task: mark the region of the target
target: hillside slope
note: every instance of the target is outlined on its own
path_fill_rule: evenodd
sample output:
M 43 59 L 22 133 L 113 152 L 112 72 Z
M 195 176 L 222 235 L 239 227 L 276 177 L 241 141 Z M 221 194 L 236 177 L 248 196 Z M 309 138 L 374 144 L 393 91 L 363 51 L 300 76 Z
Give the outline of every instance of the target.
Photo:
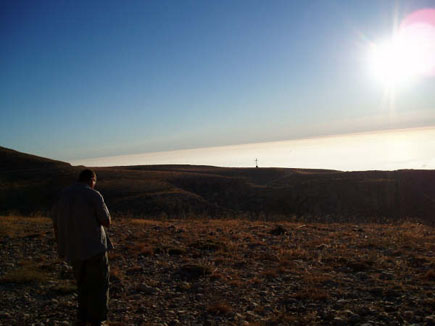
M 71 166 L 69 163 L 62 162 L 33 155 L 19 152 L 11 149 L 5 148 L 0 146 L 0 172 L 15 170 L 47 168 Z
M 428 223 L 434 223 L 435 201 L 435 170 L 369 171 L 351 172 L 281 168 L 227 168 L 207 166 L 175 165 L 155 165 L 151 166 L 136 166 L 96 168 L 98 179 L 97 188 L 102 192 L 111 211 L 116 215 L 139 217 L 159 217 L 182 218 L 195 216 L 200 217 L 245 217 L 265 219 L 277 218 L 317 221 L 389 221 L 406 218 L 416 219 Z M 60 190 L 74 181 L 82 167 L 73 167 L 67 163 L 51 160 L 6 149 L 0 147 L 0 214 L 11 212 L 30 214 L 37 212 L 46 213 Z

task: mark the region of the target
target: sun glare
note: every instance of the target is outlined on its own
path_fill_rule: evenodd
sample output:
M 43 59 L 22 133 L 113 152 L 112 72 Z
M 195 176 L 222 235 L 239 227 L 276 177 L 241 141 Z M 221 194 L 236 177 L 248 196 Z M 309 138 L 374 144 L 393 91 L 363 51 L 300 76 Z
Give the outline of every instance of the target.
M 407 16 L 391 39 L 370 45 L 370 64 L 372 72 L 375 78 L 388 88 L 394 88 L 411 82 L 418 78 L 425 76 L 431 76 L 435 75 L 435 9 L 424 9 Z

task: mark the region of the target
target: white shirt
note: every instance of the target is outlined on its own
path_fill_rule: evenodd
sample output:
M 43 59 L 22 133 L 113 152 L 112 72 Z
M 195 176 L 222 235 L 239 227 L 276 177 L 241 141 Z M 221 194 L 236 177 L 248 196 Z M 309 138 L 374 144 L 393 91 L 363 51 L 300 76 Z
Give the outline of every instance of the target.
M 59 257 L 64 259 L 69 262 L 85 260 L 113 248 L 112 244 L 106 233 L 102 224 L 107 223 L 110 219 L 110 214 L 101 194 L 84 183 L 77 183 L 63 190 L 58 201 L 54 205 L 52 211 L 52 218 L 54 226 L 57 231 L 57 237 Z

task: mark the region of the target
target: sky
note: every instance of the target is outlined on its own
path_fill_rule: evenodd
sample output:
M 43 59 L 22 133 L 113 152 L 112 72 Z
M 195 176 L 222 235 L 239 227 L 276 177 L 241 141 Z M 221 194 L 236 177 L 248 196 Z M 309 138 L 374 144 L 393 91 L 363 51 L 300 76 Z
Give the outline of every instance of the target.
M 0 0 L 0 146 L 76 164 L 116 165 L 118 157 L 123 157 L 123 164 L 185 163 L 230 166 L 252 166 L 256 157 L 267 166 L 326 167 L 346 170 L 357 169 L 435 168 L 431 153 L 435 153 L 435 145 L 431 140 L 435 119 L 435 70 L 411 75 L 409 71 L 433 66 L 434 46 L 427 51 L 429 59 L 406 51 L 418 46 L 409 41 L 386 47 L 410 14 L 425 8 L 435 8 L 434 0 L 300 1 L 226 1 L 163 1 L 28 1 Z M 386 156 L 377 160 L 389 148 L 397 152 L 418 148 L 413 157 Z M 399 53 L 412 57 L 420 66 L 411 65 Z M 435 19 L 429 30 L 425 35 L 434 35 Z

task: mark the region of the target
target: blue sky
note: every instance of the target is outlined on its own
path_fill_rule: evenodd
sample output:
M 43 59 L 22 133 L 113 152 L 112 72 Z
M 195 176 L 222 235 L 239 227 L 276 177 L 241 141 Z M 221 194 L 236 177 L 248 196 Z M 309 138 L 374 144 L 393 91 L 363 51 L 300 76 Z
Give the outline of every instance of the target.
M 390 35 L 394 24 L 413 11 L 433 5 L 433 1 L 299 1 L 113 1 L 0 1 L 0 146 L 66 161 L 72 161 L 96 157 L 275 141 L 375 130 L 435 125 L 435 78 L 426 78 L 395 91 L 394 107 L 385 104 L 385 89 L 372 79 L 368 71 L 366 57 L 369 43 Z

